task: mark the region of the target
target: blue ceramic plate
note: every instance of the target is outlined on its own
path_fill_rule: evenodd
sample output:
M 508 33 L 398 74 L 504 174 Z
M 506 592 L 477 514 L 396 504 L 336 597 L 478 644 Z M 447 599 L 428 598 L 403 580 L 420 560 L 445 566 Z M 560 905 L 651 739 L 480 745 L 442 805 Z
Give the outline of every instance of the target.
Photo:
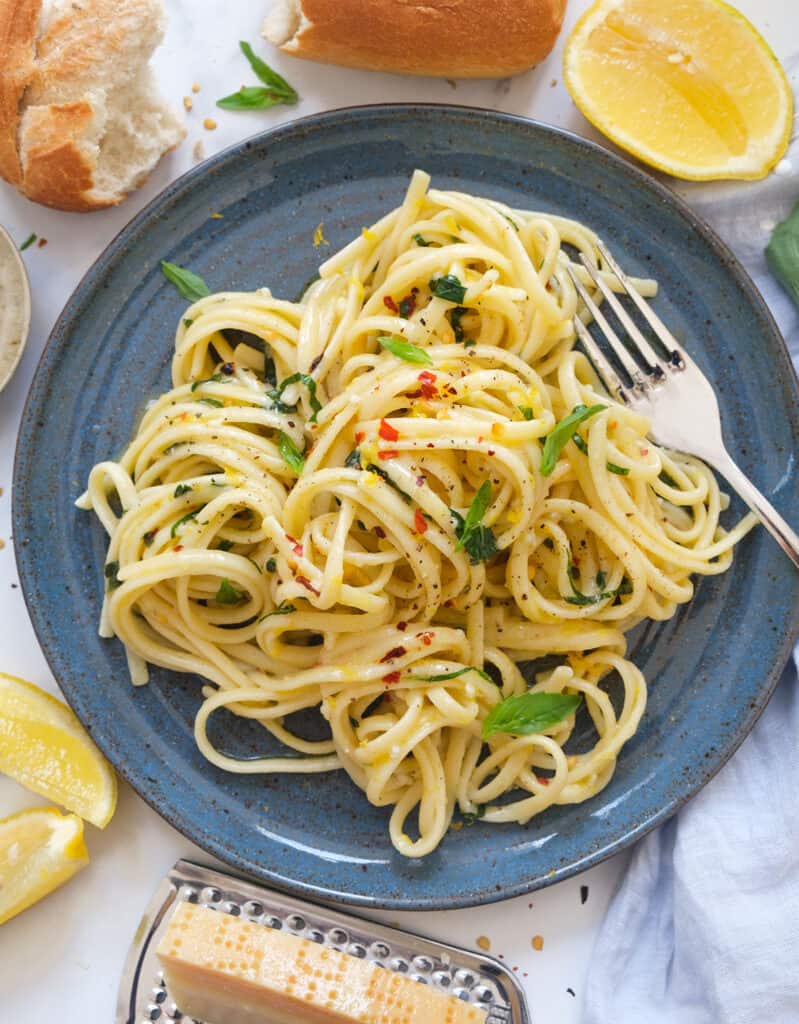
M 437 852 L 421 861 L 402 860 L 387 841 L 387 811 L 372 808 L 344 774 L 254 777 L 225 774 L 206 763 L 193 744 L 192 723 L 200 681 L 156 669 L 148 688 L 131 688 L 120 643 L 97 638 L 105 538 L 96 520 L 73 508 L 93 463 L 122 451 L 147 400 L 168 387 L 174 327 L 185 304 L 158 271 L 162 257 L 194 269 L 215 289 L 252 289 L 267 283 L 279 296 L 295 297 L 323 259 L 400 201 L 413 168 L 427 168 L 434 183 L 580 219 L 598 230 L 629 271 L 656 276 L 663 287 L 655 306 L 718 387 L 726 435 L 743 468 L 789 519 L 799 519 L 799 486 L 793 454 L 799 433 L 796 381 L 782 341 L 757 292 L 727 250 L 671 193 L 628 164 L 576 137 L 511 116 L 449 107 L 401 106 L 344 110 L 296 122 L 238 145 L 187 174 L 162 193 L 115 239 L 79 285 L 53 331 L 30 392 L 18 445 L 14 489 L 14 534 L 24 592 L 42 647 L 67 698 L 111 762 L 154 808 L 190 839 L 238 869 L 292 892 L 347 902 L 409 909 L 463 906 L 496 900 L 558 881 L 624 848 L 667 817 L 707 781 L 742 741 L 771 694 L 797 631 L 799 576 L 763 530 L 744 540 L 730 573 L 700 581 L 695 599 L 666 624 L 644 627 L 633 638 L 632 655 L 648 677 L 652 694 L 641 728 L 624 750 L 612 783 L 591 802 L 549 810 L 523 827 L 478 825 L 449 833 Z M 215 716 L 222 747 L 240 756 L 269 748 L 268 738 L 254 724 Z M 321 221 L 331 249 L 314 249 L 311 237 Z

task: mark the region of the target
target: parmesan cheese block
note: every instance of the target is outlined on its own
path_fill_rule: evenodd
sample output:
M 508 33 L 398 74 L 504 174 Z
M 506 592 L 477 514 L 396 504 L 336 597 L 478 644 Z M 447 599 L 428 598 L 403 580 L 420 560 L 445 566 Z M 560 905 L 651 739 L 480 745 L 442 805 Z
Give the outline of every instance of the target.
M 203 907 L 183 902 L 177 907 L 157 951 L 171 998 L 183 1013 L 209 1024 L 414 1024 L 485 1024 L 486 1012 L 394 972 L 299 937 Z

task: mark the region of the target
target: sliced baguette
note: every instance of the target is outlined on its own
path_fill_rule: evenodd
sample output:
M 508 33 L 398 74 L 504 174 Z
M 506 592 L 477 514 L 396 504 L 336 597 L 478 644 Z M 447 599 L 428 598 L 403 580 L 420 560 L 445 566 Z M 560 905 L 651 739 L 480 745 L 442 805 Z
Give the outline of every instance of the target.
M 158 0 L 0 0 L 0 47 L 10 57 L 0 71 L 0 175 L 33 200 L 62 210 L 89 211 L 117 204 L 144 181 L 162 155 L 180 143 L 186 132 L 178 116 L 160 97 L 148 59 L 163 37 L 165 18 Z
M 353 67 L 412 74 L 457 78 L 500 78 L 520 73 L 541 62 L 553 47 L 563 20 L 566 0 L 434 0 L 419 3 L 408 0 L 274 0 L 263 27 L 263 35 L 286 53 L 307 59 Z

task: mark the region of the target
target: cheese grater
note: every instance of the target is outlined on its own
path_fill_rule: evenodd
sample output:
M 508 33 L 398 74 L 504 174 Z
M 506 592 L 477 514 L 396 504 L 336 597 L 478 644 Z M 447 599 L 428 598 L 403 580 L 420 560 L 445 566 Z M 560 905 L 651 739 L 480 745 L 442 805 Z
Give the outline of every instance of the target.
M 254 883 L 180 859 L 158 887 L 137 929 L 124 966 L 117 1003 L 116 1024 L 173 1024 L 203 1024 L 181 1013 L 170 997 L 155 951 L 176 903 L 184 900 L 311 940 L 401 974 L 486 1010 L 486 1024 L 532 1024 L 524 994 L 514 974 L 495 959 L 267 889 Z

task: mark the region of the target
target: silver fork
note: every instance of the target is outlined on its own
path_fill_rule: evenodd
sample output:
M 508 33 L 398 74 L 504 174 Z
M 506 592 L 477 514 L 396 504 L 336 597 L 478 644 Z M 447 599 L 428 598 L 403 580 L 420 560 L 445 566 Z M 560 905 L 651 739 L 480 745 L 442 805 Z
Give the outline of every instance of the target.
M 726 449 L 723 439 L 717 398 L 709 381 L 636 289 L 604 244 L 597 242 L 597 248 L 626 293 L 649 324 L 669 355 L 664 359 L 651 346 L 594 265 L 581 254 L 582 264 L 628 334 L 627 344 L 623 343 L 570 265 L 566 268 L 579 294 L 610 347 L 631 379 L 631 385 L 624 384 L 580 317 L 574 317 L 575 330 L 610 395 L 649 419 L 651 424 L 650 437 L 665 447 L 695 455 L 709 464 L 723 476 L 774 537 L 791 560 L 799 569 L 799 537 L 737 466 Z

